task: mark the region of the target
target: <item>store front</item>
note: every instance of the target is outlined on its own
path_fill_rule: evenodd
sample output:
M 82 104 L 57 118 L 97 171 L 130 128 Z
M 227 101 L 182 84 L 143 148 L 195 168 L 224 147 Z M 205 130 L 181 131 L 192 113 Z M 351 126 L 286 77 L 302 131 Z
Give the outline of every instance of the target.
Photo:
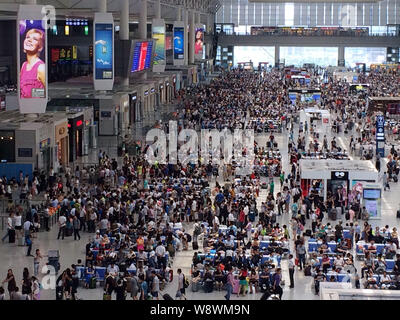
M 68 119 L 68 128 L 69 148 L 70 152 L 69 153 L 69 161 L 72 162 L 76 160 L 83 155 L 84 123 L 84 117 L 82 113 L 81 115 Z
M 68 136 L 68 121 L 65 121 L 55 126 L 55 137 L 56 159 L 56 163 L 60 166 L 64 166 L 68 165 L 68 158 L 69 160 L 68 153 L 69 149 Z

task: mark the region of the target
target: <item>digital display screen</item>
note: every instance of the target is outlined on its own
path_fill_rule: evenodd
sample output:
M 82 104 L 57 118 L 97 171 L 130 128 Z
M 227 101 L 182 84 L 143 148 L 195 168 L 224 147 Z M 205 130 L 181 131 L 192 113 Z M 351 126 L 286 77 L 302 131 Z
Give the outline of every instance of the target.
M 132 64 L 131 73 L 132 73 L 144 70 L 150 68 L 151 64 L 153 48 L 153 42 L 151 41 L 144 41 L 140 42 L 136 42 L 133 51 Z
M 174 59 L 184 59 L 184 27 L 175 27 L 174 30 Z
M 113 25 L 111 24 L 99 23 L 95 25 L 95 66 L 96 70 L 95 75 L 95 79 L 101 80 L 106 79 L 113 79 Z
M 195 54 L 198 55 L 202 55 L 203 53 L 204 35 L 204 29 L 202 28 L 197 28 L 195 32 Z
M 21 67 L 19 75 L 20 90 L 19 94 L 21 99 L 42 98 L 46 98 L 46 32 L 42 25 L 42 20 L 20 20 L 19 23 L 20 58 L 20 67 Z
M 161 64 L 165 64 L 165 27 L 161 26 L 154 26 L 153 28 L 152 37 L 157 40 L 155 44 L 155 48 L 154 49 L 155 53 L 154 58 L 154 64 L 156 65 Z
M 379 189 L 364 189 L 363 192 L 363 198 L 370 199 L 377 199 L 381 198 L 381 190 Z

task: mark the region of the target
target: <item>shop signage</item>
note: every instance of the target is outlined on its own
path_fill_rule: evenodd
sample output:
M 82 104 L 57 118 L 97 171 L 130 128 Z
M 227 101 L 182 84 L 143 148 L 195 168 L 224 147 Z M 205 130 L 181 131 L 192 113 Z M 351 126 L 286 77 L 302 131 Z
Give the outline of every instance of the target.
M 82 120 L 78 120 L 76 123 L 76 127 L 79 127 L 83 125 L 83 121 Z
M 50 146 L 50 138 L 49 138 L 47 139 L 46 139 L 40 142 L 39 145 L 40 149 Z
M 62 135 L 65 133 L 65 127 L 61 127 L 59 130 L 59 134 Z
M 154 93 L 155 91 L 155 89 L 153 87 L 151 90 L 151 93 Z
M 348 174 L 348 172 L 346 171 L 331 171 L 331 180 L 347 180 L 349 179 Z
M 378 115 L 376 119 L 376 154 L 380 154 L 382 158 L 383 156 L 384 158 L 385 150 L 385 127 L 384 129 L 385 120 L 383 115 Z
M 146 97 L 149 93 L 147 89 L 144 93 L 144 94 Z

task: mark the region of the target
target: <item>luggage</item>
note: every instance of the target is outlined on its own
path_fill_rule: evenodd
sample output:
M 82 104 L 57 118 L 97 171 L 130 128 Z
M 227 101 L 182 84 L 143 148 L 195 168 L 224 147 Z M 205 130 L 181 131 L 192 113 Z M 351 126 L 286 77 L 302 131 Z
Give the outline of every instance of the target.
M 397 212 L 396 217 L 399 218 L 400 218 L 400 210 L 397 210 Z
M 15 230 L 11 230 L 11 228 L 8 232 L 9 243 L 15 243 Z
M 393 180 L 396 184 L 398 182 L 398 178 L 397 175 L 393 175 Z
M 197 292 L 199 289 L 199 283 L 197 282 L 192 282 L 192 287 L 191 285 L 192 289 L 192 292 Z
M 270 291 L 268 290 L 261 296 L 260 300 L 268 300 L 271 295 Z
M 198 250 L 199 248 L 197 240 L 195 243 L 194 240 L 192 244 L 193 246 L 193 250 Z
M 63 286 L 57 286 L 56 289 L 56 300 L 63 300 Z
M 67 237 L 72 236 L 73 232 L 73 228 L 66 228 L 65 231 L 65 237 Z
M 169 294 L 165 294 L 162 296 L 164 300 L 174 300 Z
M 104 293 L 103 296 L 103 300 L 111 300 L 111 295 L 107 294 L 108 293 Z
M 345 217 L 346 220 L 350 220 L 350 213 L 348 212 L 346 212 Z
M 90 280 L 89 285 L 89 289 L 95 289 L 97 284 L 97 279 L 96 277 L 92 277 Z
M 264 189 L 268 189 L 268 185 L 265 181 L 263 184 L 262 182 L 261 188 Z
M 18 246 L 25 246 L 25 239 L 26 238 L 22 237 L 18 239 Z
M 304 269 L 304 275 L 307 276 L 311 276 L 311 265 L 307 265 Z
M 348 130 L 346 128 L 344 131 L 344 134 L 348 134 Z
M 313 236 L 312 235 L 312 230 L 311 229 L 307 229 L 305 232 L 305 235 L 309 237 Z
M 336 209 L 332 209 L 330 212 L 329 217 L 329 219 L 333 220 L 334 221 L 335 221 L 337 217 L 337 213 Z

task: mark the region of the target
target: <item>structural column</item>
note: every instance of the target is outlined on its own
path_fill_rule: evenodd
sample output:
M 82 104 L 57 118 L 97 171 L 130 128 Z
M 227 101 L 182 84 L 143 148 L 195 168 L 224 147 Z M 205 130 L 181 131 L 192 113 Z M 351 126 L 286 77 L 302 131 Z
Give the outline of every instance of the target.
M 177 7 L 177 16 L 176 21 L 182 21 L 182 9 L 181 7 Z
M 140 0 L 140 6 L 139 25 L 139 38 L 142 39 L 147 39 L 147 0 Z M 147 72 L 145 72 L 141 74 L 141 78 L 144 80 L 148 79 L 147 78 Z M 145 110 L 145 114 L 147 111 L 149 110 Z
M 338 49 L 338 66 L 345 66 L 345 50 L 344 46 L 339 46 Z
M 279 64 L 280 60 L 280 47 L 279 45 L 275 45 L 275 66 L 276 68 Z
M 97 12 L 102 13 L 106 13 L 107 11 L 107 0 L 97 0 Z
M 119 36 L 120 40 L 129 40 L 129 0 L 120 0 L 120 27 Z M 129 86 L 129 77 L 125 77 L 127 78 L 122 78 L 122 83 L 120 83 L 124 86 Z
M 157 0 L 155 4 L 155 18 L 157 19 L 161 19 L 161 1 L 159 0 Z
M 183 14 L 184 30 L 184 43 L 185 41 L 184 50 L 184 65 L 188 65 L 188 27 L 188 17 L 189 11 L 185 9 L 184 10 Z
M 189 64 L 194 64 L 195 46 L 195 15 L 194 11 L 189 11 L 189 27 L 188 40 L 189 44 L 188 49 L 189 47 L 189 54 L 188 59 Z
M 32 5 L 36 5 L 37 4 L 37 0 L 25 0 L 25 4 Z

